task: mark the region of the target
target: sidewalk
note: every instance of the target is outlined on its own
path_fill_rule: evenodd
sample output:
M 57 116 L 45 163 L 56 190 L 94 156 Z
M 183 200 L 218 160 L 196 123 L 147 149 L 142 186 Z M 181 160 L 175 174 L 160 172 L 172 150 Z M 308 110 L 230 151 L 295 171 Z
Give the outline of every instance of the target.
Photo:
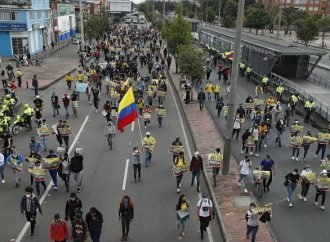
M 62 45 L 57 45 L 54 50 L 48 50 L 43 53 L 46 56 L 41 66 L 31 66 L 25 67 L 23 66 L 19 68 L 23 74 L 22 83 L 22 88 L 16 88 L 16 94 L 17 98 L 23 103 L 27 102 L 34 97 L 34 91 L 32 85 L 32 79 L 35 74 L 39 82 L 39 89 L 44 90 L 52 84 L 62 79 L 68 73 L 74 72 L 76 68 L 79 64 L 77 56 L 77 45 L 68 45 L 66 43 Z M 2 68 L 4 69 L 9 62 L 15 67 L 15 62 L 8 60 L 2 62 Z M 16 72 L 16 68 L 14 68 L 14 73 Z M 27 87 L 29 88 L 27 91 Z
M 218 185 L 216 188 L 212 188 L 217 202 L 220 209 L 220 223 L 223 223 L 225 234 L 224 236 L 228 241 L 239 242 L 247 241 L 245 236 L 246 232 L 246 227 L 245 214 L 249 206 L 250 202 L 254 201 L 254 198 L 244 193 L 243 189 L 238 189 L 237 181 L 238 177 L 238 171 L 236 162 L 232 159 L 230 166 L 230 174 L 225 176 L 221 175 L 217 177 L 218 181 Z M 212 119 L 206 108 L 203 112 L 199 111 L 199 104 L 195 103 L 187 105 L 184 104 L 182 99 L 180 99 L 197 149 L 202 155 L 205 164 L 207 164 L 207 157 L 210 152 L 214 151 L 215 148 L 220 146 L 223 151 L 223 140 L 218 132 Z M 256 241 L 265 242 L 274 241 L 269 228 L 268 225 L 260 223 Z M 179 94 L 179 75 L 175 73 L 175 64 L 173 60 L 173 62 L 169 71 L 173 84 Z M 205 169 L 208 181 L 212 179 L 212 172 L 206 165 Z M 197 93 L 194 89 L 194 100 L 197 100 Z

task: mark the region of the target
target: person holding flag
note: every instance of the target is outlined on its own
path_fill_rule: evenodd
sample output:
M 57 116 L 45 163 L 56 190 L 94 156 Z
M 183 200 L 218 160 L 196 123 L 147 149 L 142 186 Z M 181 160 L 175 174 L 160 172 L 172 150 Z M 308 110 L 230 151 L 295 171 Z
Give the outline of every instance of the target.
M 132 87 L 129 87 L 128 91 L 126 93 L 122 99 L 119 104 L 118 113 L 118 117 L 117 126 L 119 131 L 120 129 L 120 132 L 124 132 L 124 127 L 133 122 L 137 119 L 138 115 L 137 109 L 137 105 L 136 105 Z

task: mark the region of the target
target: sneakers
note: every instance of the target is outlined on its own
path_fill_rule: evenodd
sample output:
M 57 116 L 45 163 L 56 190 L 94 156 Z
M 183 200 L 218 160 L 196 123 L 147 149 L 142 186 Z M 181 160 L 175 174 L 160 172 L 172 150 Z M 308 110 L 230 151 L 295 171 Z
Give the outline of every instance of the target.
M 54 190 L 57 191 L 58 191 L 58 187 L 56 186 L 54 186 Z
M 301 194 L 298 195 L 298 196 L 301 201 L 303 198 Z
M 296 158 L 295 158 L 297 162 L 299 160 L 297 156 Z
M 289 203 L 289 198 L 287 196 L 287 200 Z
M 303 197 L 304 202 L 307 202 L 307 198 L 305 197 Z
M 318 155 L 316 153 L 314 157 L 317 158 Z
M 254 155 L 257 157 L 259 157 L 259 154 L 257 153 Z
M 244 152 L 242 149 L 240 153 L 243 154 Z
M 290 208 L 294 206 L 293 205 L 292 203 L 289 203 L 289 206 Z
M 185 236 L 185 233 L 183 232 L 182 231 L 181 236 Z
M 264 148 L 267 148 L 267 146 L 268 145 L 264 144 Z
M 4 178 L 3 180 L 2 178 L 2 184 L 6 183 L 5 182 Z
M 239 181 L 237 182 L 238 186 L 241 186 L 241 183 Z
M 318 202 L 313 203 L 316 205 L 314 206 L 318 206 Z
M 250 154 L 251 155 L 254 153 L 251 151 Z
M 178 193 L 180 193 L 180 189 L 178 187 L 177 192 Z
M 79 187 L 77 187 L 77 192 L 80 193 L 81 192 L 81 188 Z
M 320 206 L 320 209 L 324 211 L 325 210 L 325 206 Z
M 179 183 L 179 187 L 181 188 L 181 183 Z
M 293 161 L 295 159 L 293 155 L 292 158 Z
M 243 192 L 248 193 L 248 190 L 246 189 L 243 190 L 245 191 Z

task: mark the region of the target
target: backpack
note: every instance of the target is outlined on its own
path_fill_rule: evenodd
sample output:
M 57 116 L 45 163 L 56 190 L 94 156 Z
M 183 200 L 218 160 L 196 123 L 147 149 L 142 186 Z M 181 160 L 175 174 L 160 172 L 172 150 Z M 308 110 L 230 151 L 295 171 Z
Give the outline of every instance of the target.
M 246 222 L 248 222 L 249 216 L 247 212 L 245 216 Z M 252 210 L 251 209 L 247 210 L 252 213 Z
M 203 201 L 205 199 L 201 199 L 201 203 L 200 204 L 199 209 L 202 209 L 203 212 L 205 212 L 209 211 L 209 207 L 202 207 Z M 208 199 L 207 198 L 208 205 L 211 206 L 210 200 Z

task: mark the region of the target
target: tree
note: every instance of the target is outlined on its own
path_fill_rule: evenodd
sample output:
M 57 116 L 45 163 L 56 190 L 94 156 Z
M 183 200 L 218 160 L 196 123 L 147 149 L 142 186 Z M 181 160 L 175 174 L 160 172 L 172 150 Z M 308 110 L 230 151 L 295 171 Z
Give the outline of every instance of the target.
M 326 33 L 330 32 L 330 17 L 326 17 L 318 20 L 318 24 L 320 29 L 320 32 L 322 32 L 322 47 L 325 47 L 325 43 L 324 41 Z
M 106 17 L 101 11 L 101 14 L 99 15 L 92 15 L 88 14 L 84 16 L 84 32 L 86 36 L 86 38 L 90 41 L 94 39 L 96 39 L 96 40 L 100 38 L 104 32 L 106 32 L 108 28 L 108 23 L 109 23 L 107 15 Z
M 235 26 L 235 21 L 233 17 L 229 15 L 228 15 L 224 17 L 224 19 L 223 23 L 224 27 L 229 28 L 234 28 Z
M 270 24 L 271 18 L 268 12 L 267 12 L 262 8 L 258 8 L 250 7 L 253 8 L 249 10 L 246 17 L 246 27 L 248 27 L 256 30 L 256 34 L 258 34 L 258 30 L 263 29 L 268 25 Z
M 300 19 L 306 19 L 308 16 L 309 15 L 305 12 L 292 7 L 288 7 L 290 8 L 284 8 L 283 11 L 283 16 L 286 21 L 286 27 L 285 32 L 286 34 L 290 31 L 289 35 L 290 33 L 291 36 L 291 30 L 289 30 L 290 26 L 294 24 L 294 22 Z
M 194 46 L 190 45 L 179 46 L 179 66 L 180 74 L 185 75 L 193 81 L 198 80 L 203 78 L 205 74 L 204 66 L 200 63 L 204 63 L 206 62 L 206 58 L 204 53 L 202 49 L 196 49 Z
M 302 41 L 303 41 L 306 46 L 312 41 L 317 39 L 317 37 L 319 34 L 319 26 L 317 22 L 311 17 L 309 17 L 305 19 L 298 19 L 298 20 L 294 22 L 296 26 L 296 34 L 298 39 Z
M 208 7 L 207 10 L 207 22 L 209 23 L 213 23 L 215 19 L 215 14 L 214 10 L 210 7 Z M 206 16 L 204 16 L 205 18 L 206 20 Z
M 181 3 L 177 5 L 177 17 L 170 21 L 166 22 L 165 27 L 163 31 L 163 35 L 165 39 L 167 42 L 168 49 L 170 53 L 176 54 L 178 53 L 178 49 L 180 45 L 188 45 L 192 43 L 193 41 L 191 33 L 192 26 L 191 25 L 183 16 L 183 10 L 182 3 Z
M 237 13 L 238 4 L 237 1 L 232 0 L 228 0 L 225 4 L 223 10 L 224 15 L 226 16 L 230 16 L 234 19 L 236 19 Z

